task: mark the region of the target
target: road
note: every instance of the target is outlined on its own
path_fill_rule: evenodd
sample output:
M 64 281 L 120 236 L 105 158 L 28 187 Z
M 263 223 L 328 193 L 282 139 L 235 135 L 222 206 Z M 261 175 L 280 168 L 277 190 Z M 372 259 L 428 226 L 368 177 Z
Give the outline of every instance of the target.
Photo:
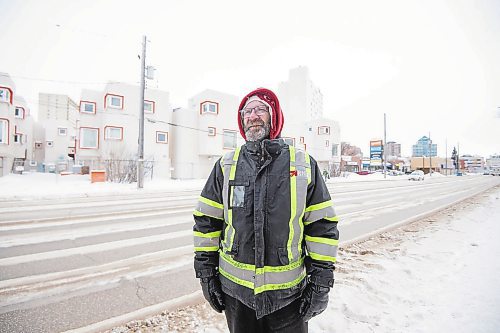
M 200 191 L 146 193 L 123 196 L 117 195 L 59 199 L 0 201 L 0 332 L 62 332 L 79 328 L 90 331 L 106 325 L 88 326 L 94 323 L 108 323 L 131 319 L 138 310 L 167 308 L 199 296 L 199 285 L 192 270 L 192 211 Z M 405 179 L 387 181 L 333 183 L 328 185 L 340 220 L 341 245 L 379 230 L 423 215 L 500 184 L 500 177 L 484 176 L 466 177 L 427 177 L 424 182 L 410 182 Z

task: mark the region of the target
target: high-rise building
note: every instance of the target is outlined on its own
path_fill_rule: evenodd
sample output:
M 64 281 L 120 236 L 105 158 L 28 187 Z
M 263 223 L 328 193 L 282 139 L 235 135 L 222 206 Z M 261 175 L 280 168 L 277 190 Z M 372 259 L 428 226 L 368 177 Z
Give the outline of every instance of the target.
M 437 144 L 432 144 L 432 140 L 426 136 L 423 136 L 418 140 L 416 144 L 412 146 L 412 157 L 423 157 L 421 156 L 430 157 L 428 156 L 433 157 L 437 156 Z
M 401 144 L 399 144 L 393 141 L 388 141 L 385 146 L 386 151 L 388 158 L 391 157 L 401 157 Z

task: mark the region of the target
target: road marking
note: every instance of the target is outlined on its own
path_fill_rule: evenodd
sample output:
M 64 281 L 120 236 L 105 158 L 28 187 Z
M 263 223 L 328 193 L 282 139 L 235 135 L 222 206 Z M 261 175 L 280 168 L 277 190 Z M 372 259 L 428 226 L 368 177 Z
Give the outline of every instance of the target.
M 157 235 L 153 236 L 141 237 L 124 240 L 110 242 L 92 245 L 76 247 L 67 249 L 43 252 L 33 254 L 23 255 L 5 258 L 0 259 L 0 266 L 6 266 L 50 259 L 66 257 L 74 255 L 88 254 L 117 249 L 130 246 L 143 244 L 184 237 L 192 235 L 192 230 L 183 230 L 185 231 L 180 231 Z

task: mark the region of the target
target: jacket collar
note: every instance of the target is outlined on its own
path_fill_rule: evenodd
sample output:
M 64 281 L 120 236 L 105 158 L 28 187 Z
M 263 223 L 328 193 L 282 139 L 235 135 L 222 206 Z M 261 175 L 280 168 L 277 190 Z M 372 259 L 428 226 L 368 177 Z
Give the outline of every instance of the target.
M 246 146 L 248 151 L 253 154 L 257 154 L 263 150 L 267 151 L 268 153 L 272 155 L 282 150 L 285 144 L 284 140 L 280 138 L 276 139 L 265 139 L 258 141 L 247 141 L 245 145 Z

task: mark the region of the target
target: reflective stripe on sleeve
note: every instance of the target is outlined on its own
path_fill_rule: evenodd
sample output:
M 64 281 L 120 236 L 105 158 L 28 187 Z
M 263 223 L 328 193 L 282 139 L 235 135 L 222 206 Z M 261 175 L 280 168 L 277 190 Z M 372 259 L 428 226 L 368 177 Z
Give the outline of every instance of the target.
M 216 231 L 207 233 L 203 233 L 196 231 L 193 232 L 194 238 L 194 245 L 195 251 L 218 251 L 219 247 L 219 243 L 221 231 Z
M 313 259 L 327 261 L 335 262 L 337 254 L 339 240 L 327 238 L 319 237 L 314 237 L 305 235 L 306 246 L 310 257 Z
M 224 215 L 224 212 L 223 205 L 207 198 L 200 196 L 194 215 L 199 216 L 205 215 L 211 217 L 218 219 L 223 219 Z
M 305 209 L 304 218 L 304 222 L 306 225 L 312 222 L 322 219 L 326 219 L 331 220 L 336 217 L 335 211 L 334 211 L 331 200 L 329 200 L 324 202 L 310 206 Z

